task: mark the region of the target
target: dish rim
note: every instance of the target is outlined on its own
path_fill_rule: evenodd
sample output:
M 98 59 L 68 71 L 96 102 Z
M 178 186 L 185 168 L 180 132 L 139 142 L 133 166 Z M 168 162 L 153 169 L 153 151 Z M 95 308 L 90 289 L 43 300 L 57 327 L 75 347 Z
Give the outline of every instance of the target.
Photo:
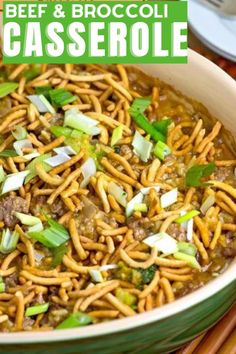
M 202 287 L 192 293 L 185 296 L 171 303 L 144 313 L 122 319 L 114 320 L 111 322 L 106 322 L 78 328 L 61 330 L 41 331 L 30 331 L 11 333 L 0 333 L 0 341 L 1 345 L 6 344 L 24 344 L 56 342 L 77 340 L 82 339 L 87 339 L 100 336 L 105 336 L 110 334 L 114 334 L 150 324 L 178 314 L 212 297 L 236 280 L 236 258 L 226 271 L 221 275 Z
M 122 319 L 114 320 L 89 326 L 71 329 L 44 331 L 30 331 L 11 333 L 0 333 L 0 342 L 2 345 L 19 344 L 42 343 L 68 341 L 108 335 L 126 331 L 132 329 L 153 323 L 175 315 L 192 307 L 210 298 L 217 293 L 222 290 L 236 280 L 236 259 L 234 259 L 227 270 L 218 277 L 214 279 L 207 284 L 192 293 L 185 296 L 171 303 L 144 313 Z M 202 67 L 211 67 L 222 82 L 235 92 L 235 98 L 236 96 L 236 82 L 227 74 L 212 62 L 190 49 L 189 50 L 189 60 L 201 68 Z M 142 64 L 137 66 L 142 68 Z

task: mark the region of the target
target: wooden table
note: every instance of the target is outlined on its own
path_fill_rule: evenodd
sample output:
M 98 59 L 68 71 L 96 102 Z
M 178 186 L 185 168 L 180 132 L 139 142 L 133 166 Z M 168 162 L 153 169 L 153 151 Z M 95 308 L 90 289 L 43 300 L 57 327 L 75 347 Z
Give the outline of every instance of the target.
M 236 354 L 236 304 L 222 320 L 217 323 L 212 329 L 205 333 L 204 333 L 188 344 L 176 352 L 175 354 Z

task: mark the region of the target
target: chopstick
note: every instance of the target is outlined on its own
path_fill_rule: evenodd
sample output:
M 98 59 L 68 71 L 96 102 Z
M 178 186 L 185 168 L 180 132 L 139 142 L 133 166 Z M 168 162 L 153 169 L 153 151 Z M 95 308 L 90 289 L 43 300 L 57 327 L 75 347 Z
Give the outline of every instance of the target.
M 188 344 L 183 348 L 182 348 L 175 353 L 176 354 L 192 354 L 194 351 L 198 346 L 205 336 L 206 336 L 207 332 L 204 333 L 196 338 Z
M 210 330 L 207 336 L 202 345 L 201 344 L 198 350 L 197 348 L 197 353 L 200 354 L 216 354 L 226 339 L 234 329 L 236 326 L 236 304 L 228 313 L 214 328 Z
M 206 332 L 199 336 L 184 347 L 175 352 L 175 354 L 190 354 L 194 353 L 199 354 L 235 354 L 236 340 L 236 304 L 221 321 L 212 329 L 208 332 Z M 223 347 L 220 349 L 221 345 Z
M 231 334 L 227 340 L 223 345 L 218 352 L 218 354 L 235 354 L 236 352 L 236 327 L 235 329 Z

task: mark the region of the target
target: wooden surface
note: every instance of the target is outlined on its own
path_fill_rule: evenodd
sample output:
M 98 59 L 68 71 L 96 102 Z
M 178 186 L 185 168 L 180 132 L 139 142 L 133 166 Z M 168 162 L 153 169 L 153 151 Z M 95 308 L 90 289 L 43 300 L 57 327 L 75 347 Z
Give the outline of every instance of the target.
M 236 304 L 220 322 L 212 328 L 212 329 L 198 337 L 190 343 L 179 350 L 174 354 L 236 354 Z

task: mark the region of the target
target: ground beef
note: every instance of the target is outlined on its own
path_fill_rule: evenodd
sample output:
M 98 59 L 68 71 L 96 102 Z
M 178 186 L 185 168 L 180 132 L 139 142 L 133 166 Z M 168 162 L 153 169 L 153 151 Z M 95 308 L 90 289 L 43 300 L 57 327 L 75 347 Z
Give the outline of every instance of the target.
M 49 287 L 50 295 L 54 296 L 58 294 L 58 288 L 55 286 L 51 286 Z
M 120 149 L 120 153 L 122 156 L 130 154 L 132 155 L 133 152 L 132 152 L 131 148 L 127 145 L 121 145 Z
M 55 202 L 51 205 L 50 206 L 51 213 L 52 213 L 54 217 L 61 217 L 67 210 L 65 205 L 61 199 L 57 198 Z
M 61 199 L 57 198 L 55 202 L 51 205 L 47 204 L 47 201 L 48 197 L 46 196 L 38 196 L 31 201 L 31 210 L 30 210 L 33 215 L 39 215 L 42 211 L 51 216 L 51 217 L 56 219 L 59 218 L 69 210 L 67 208 Z
M 226 235 L 226 240 L 227 244 L 231 244 L 232 242 L 236 242 L 236 232 L 234 231 L 228 231 L 227 233 L 226 231 L 225 237 Z
M 54 327 L 58 325 L 60 323 L 66 318 L 67 318 L 69 313 L 68 310 L 60 307 L 61 308 L 55 309 L 51 309 L 49 314 L 48 317 L 49 325 Z
M 223 255 L 226 257 L 235 257 L 236 255 L 236 249 L 234 248 L 233 248 L 228 247 L 223 250 Z
M 186 232 L 184 228 L 177 224 L 172 223 L 168 228 L 167 231 L 168 234 L 179 241 L 185 241 L 186 239 Z
M 217 168 L 217 169 L 214 173 L 215 179 L 222 182 L 226 180 L 231 174 L 232 176 L 232 168 L 230 167 L 219 167 L 221 168 Z
M 34 325 L 35 320 L 34 320 L 30 317 L 25 317 L 23 323 L 23 329 L 27 331 L 28 329 L 28 331 L 32 329 L 33 323 Z
M 154 223 L 150 222 L 151 221 L 147 218 L 137 219 L 133 217 L 130 217 L 127 222 L 128 227 L 133 230 L 133 235 L 136 241 L 141 241 L 144 239 L 153 232 Z
M 45 302 L 44 299 L 43 295 L 44 294 L 40 293 L 36 296 L 35 300 L 35 304 L 43 304 Z
M 84 236 L 92 239 L 95 241 L 97 240 L 98 236 L 96 229 L 96 218 L 103 219 L 106 223 L 106 214 L 100 210 L 100 206 L 99 205 L 100 201 L 95 198 L 90 197 L 92 198 L 89 199 L 85 196 L 81 196 L 82 206 L 82 208 L 80 212 L 77 225 L 78 231 L 80 234 Z
M 4 117 L 6 115 L 10 112 L 12 106 L 11 101 L 8 96 L 4 98 L 0 99 L 0 118 Z
M 47 207 L 46 200 L 47 202 L 47 197 L 45 196 L 39 196 L 32 198 L 30 206 L 30 211 L 33 215 L 38 216 L 42 210 L 43 211 L 46 213 L 48 212 Z
M 16 272 L 4 278 L 4 282 L 6 287 L 6 291 L 8 291 L 8 289 L 12 287 L 16 287 L 18 283 L 18 276 Z
M 0 219 L 2 222 L 3 220 L 6 227 L 13 227 L 17 224 L 18 220 L 14 215 L 14 212 L 18 211 L 16 212 L 28 213 L 28 206 L 26 200 L 20 197 L 14 196 L 7 196 L 9 197 L 2 198 L 0 201 Z
M 236 239 L 233 240 L 229 243 L 227 247 L 224 248 L 222 252 L 225 257 L 235 257 L 236 255 Z

